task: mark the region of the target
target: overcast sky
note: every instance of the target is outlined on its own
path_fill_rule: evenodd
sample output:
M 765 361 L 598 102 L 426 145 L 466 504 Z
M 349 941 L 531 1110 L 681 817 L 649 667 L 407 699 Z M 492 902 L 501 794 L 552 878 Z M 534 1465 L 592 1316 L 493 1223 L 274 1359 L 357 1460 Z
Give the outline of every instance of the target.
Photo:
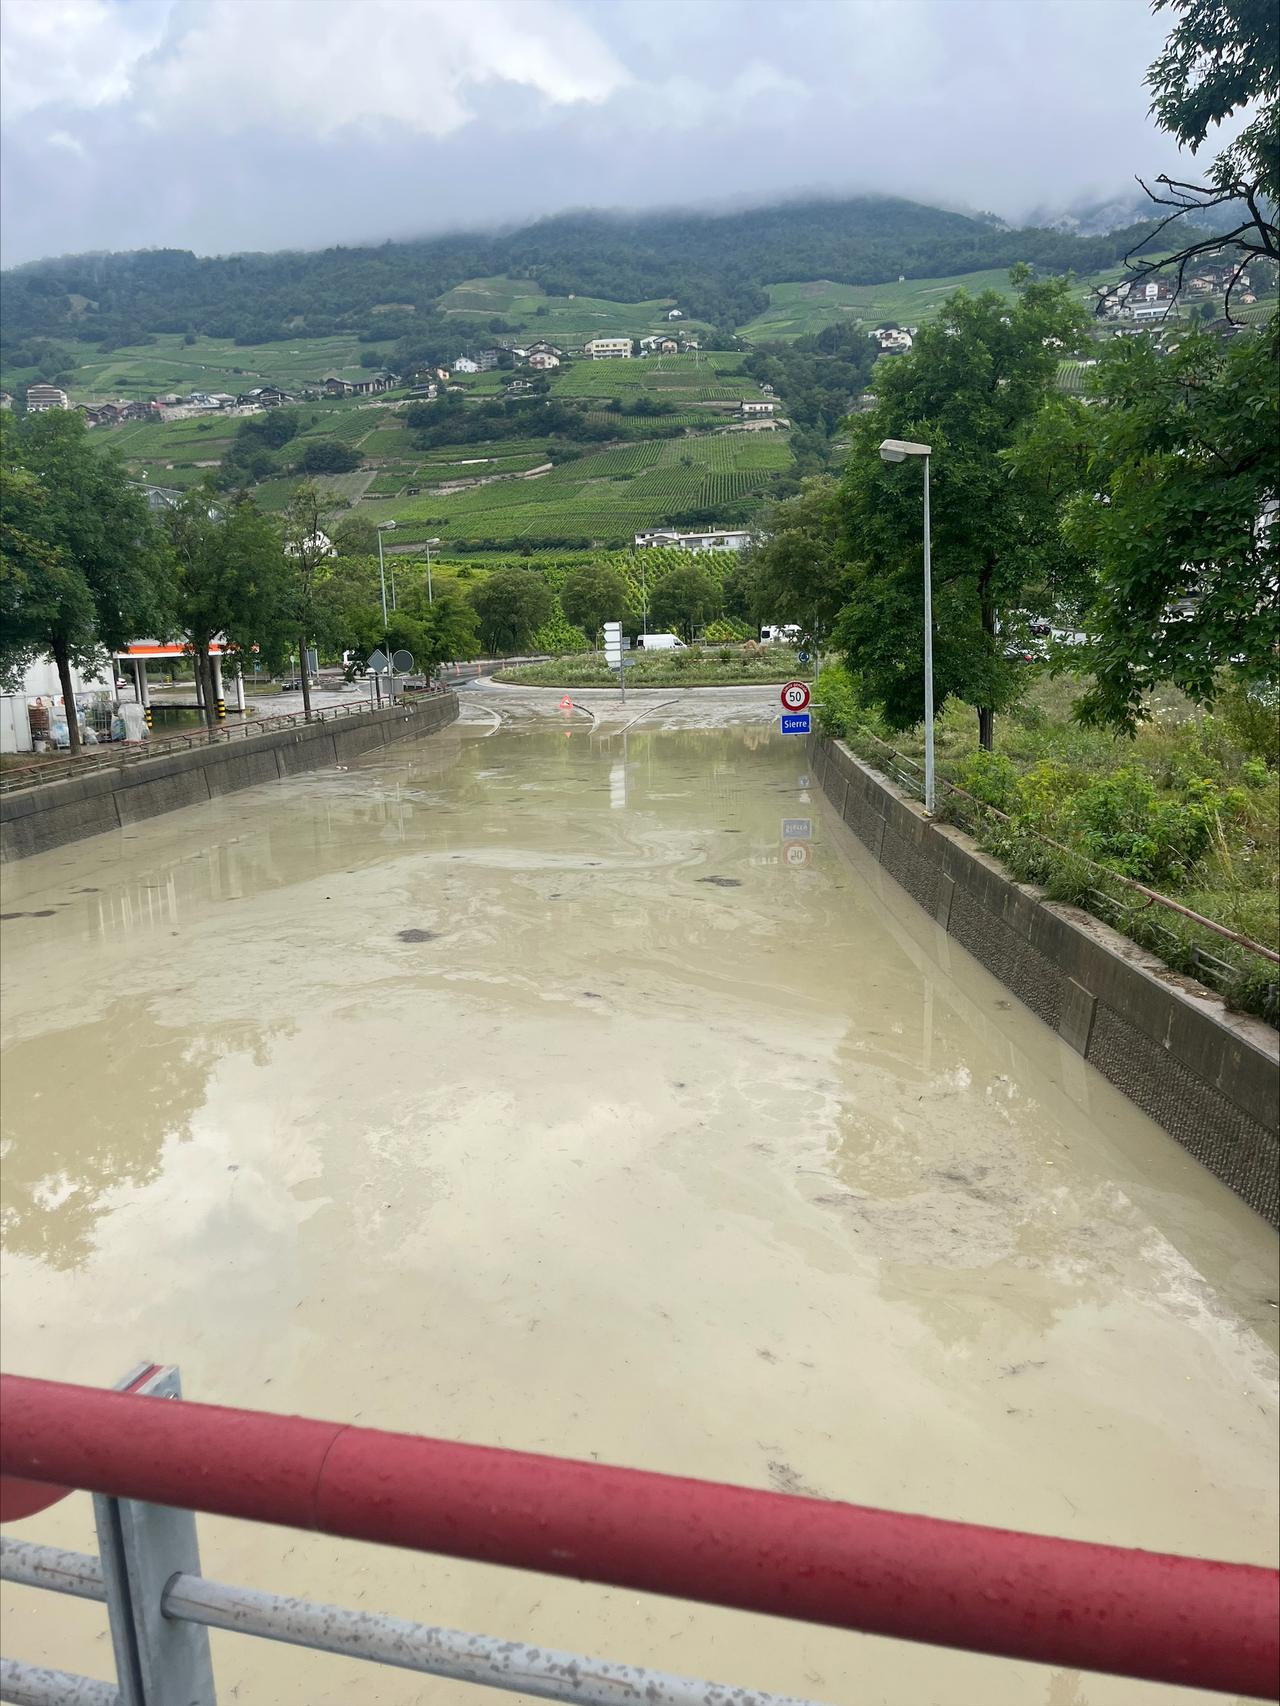
M 361 241 L 530 218 L 567 208 L 763 202 L 796 191 L 887 191 L 1020 219 L 1032 211 L 1129 193 L 1134 173 L 1170 167 L 1175 157 L 1147 117 L 1143 75 L 1168 28 L 1143 0 L 4 0 L 0 41 L 0 173 L 4 263 L 88 249 L 172 245 L 207 253 Z

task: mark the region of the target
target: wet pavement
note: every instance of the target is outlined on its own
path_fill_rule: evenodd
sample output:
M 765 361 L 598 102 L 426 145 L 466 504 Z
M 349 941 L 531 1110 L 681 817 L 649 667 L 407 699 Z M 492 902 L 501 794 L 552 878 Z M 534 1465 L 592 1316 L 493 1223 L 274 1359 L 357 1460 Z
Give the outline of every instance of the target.
M 487 686 L 466 690 L 458 726 L 351 766 L 242 793 L 6 868 L 2 922 L 5 1368 L 105 1385 L 142 1358 L 179 1362 L 189 1395 L 1145 1547 L 1275 1561 L 1276 1300 L 1273 1233 L 944 937 L 867 858 L 808 784 L 802 745 L 776 734 L 772 693 L 571 695 Z M 223 1579 L 858 1706 L 1110 1706 L 1211 1698 L 798 1627 L 562 1582 L 201 1518 L 203 1570 Z M 479 1703 L 480 1694 L 456 1685 L 215 1635 L 220 1701 Z M 6 1595 L 6 1652 L 107 1675 L 110 1649 L 97 1607 L 16 1590 Z M 23 1537 L 91 1548 L 85 1499 L 15 1526 Z

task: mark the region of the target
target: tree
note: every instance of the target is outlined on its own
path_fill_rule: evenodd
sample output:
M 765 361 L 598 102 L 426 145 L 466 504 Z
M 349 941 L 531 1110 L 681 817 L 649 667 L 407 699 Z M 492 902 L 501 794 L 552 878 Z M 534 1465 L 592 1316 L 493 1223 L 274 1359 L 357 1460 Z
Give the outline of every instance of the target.
M 1098 402 L 1077 408 L 1089 479 L 1065 509 L 1064 533 L 1071 546 L 1093 558 L 1097 581 L 1088 623 L 1093 639 L 1087 658 L 1095 682 L 1077 707 L 1082 719 L 1131 731 L 1145 714 L 1143 698 L 1154 685 L 1169 680 L 1198 702 L 1210 703 L 1229 679 L 1275 688 L 1280 644 L 1280 529 L 1273 525 L 1278 489 L 1276 448 L 1280 440 L 1280 401 L 1275 380 L 1280 335 L 1275 318 L 1266 334 L 1241 334 L 1225 344 L 1203 331 L 1181 335 L 1176 348 L 1160 352 L 1143 340 L 1122 340 L 1100 369 Z
M 831 476 L 817 476 L 804 481 L 800 493 L 773 506 L 752 543 L 746 564 L 753 572 L 751 607 L 755 620 L 772 624 L 796 623 L 819 642 L 830 634 L 853 590 L 847 544 L 843 536 L 838 483 Z
M 357 513 L 347 514 L 336 522 L 331 531 L 332 542 L 339 556 L 376 556 L 378 545 L 378 531 L 375 522 Z
M 321 623 L 328 607 L 318 593 L 324 571 L 337 553 L 325 530 L 330 524 L 319 490 L 312 484 L 304 482 L 295 489 L 284 515 L 284 555 L 288 568 L 286 601 L 291 619 L 291 630 L 297 637 L 305 722 L 310 720 L 310 672 L 308 664 L 308 637 L 319 639 Z
M 630 598 L 626 582 L 617 570 L 598 564 L 587 564 L 571 571 L 560 589 L 560 603 L 566 619 L 592 639 L 597 636 L 607 621 L 623 621 Z
M 192 655 L 209 727 L 216 724 L 216 692 L 208 647 L 217 639 L 227 654 L 242 654 L 256 645 L 258 656 L 272 668 L 281 661 L 288 636 L 285 567 L 278 530 L 248 497 L 212 501 L 207 490 L 192 489 L 166 519 L 175 574 L 174 621 Z
M 1051 395 L 1060 348 L 1074 346 L 1083 325 L 1066 279 L 1028 281 L 1025 269 L 1014 269 L 1020 297 L 1013 305 L 992 291 L 973 297 L 960 290 L 947 299 L 934 323 L 921 329 L 911 352 L 877 368 L 876 406 L 852 425 L 850 454 L 838 501 L 853 585 L 836 634 L 849 666 L 895 729 L 919 723 L 923 701 L 922 476 L 918 459 L 887 467 L 877 454 L 880 442 L 889 436 L 931 444 L 935 701 L 954 696 L 977 707 L 981 745 L 992 747 L 995 711 L 1013 702 L 1021 688 L 1019 665 L 1003 655 L 1021 611 L 1046 603 L 1083 571 L 1066 549 L 1058 524 L 1058 496 L 1038 469 L 1024 468 L 1002 454 L 1018 447 Z
M 46 651 L 53 656 L 62 688 L 71 752 L 80 750 L 80 734 L 71 677 L 72 665 L 94 672 L 100 648 L 121 649 L 140 634 L 163 626 L 168 589 L 164 551 L 143 495 L 127 481 L 120 459 L 89 444 L 83 416 L 50 410 L 5 427 L 0 458 L 4 471 L 4 630 L 0 645 L 0 664 L 12 680 L 32 657 Z
M 1195 156 L 1211 132 L 1243 109 L 1253 114 L 1234 142 L 1217 154 L 1199 184 L 1158 175 L 1155 190 L 1142 183 L 1155 205 L 1169 210 L 1140 246 L 1149 248 L 1157 236 L 1185 225 L 1197 228 L 1192 240 L 1171 256 L 1142 262 L 1136 269 L 1136 280 L 1155 272 L 1177 268 L 1179 289 L 1188 263 L 1231 251 L 1235 265 L 1224 308 L 1229 316 L 1231 289 L 1252 257 L 1280 258 L 1280 231 L 1275 218 L 1280 196 L 1280 10 L 1273 0 L 1155 0 L 1153 10 L 1174 12 L 1177 20 L 1163 49 L 1145 78 L 1152 95 L 1151 111 L 1162 128 Z M 1199 226 L 1204 214 L 1220 208 L 1229 209 L 1229 226 L 1206 231 Z
M 549 617 L 553 603 L 551 591 L 542 575 L 536 570 L 511 569 L 495 571 L 469 589 L 469 598 L 479 623 L 480 640 L 488 656 L 508 655 L 528 645 L 534 632 Z
M 694 628 L 711 620 L 719 613 L 722 598 L 720 584 L 710 571 L 696 564 L 684 564 L 673 569 L 658 582 L 651 595 L 651 604 L 655 623 L 683 633 L 687 639 L 692 639 Z
M 359 452 L 337 440 L 318 439 L 306 445 L 297 464 L 298 469 L 304 473 L 339 474 L 353 471 L 360 466 L 362 459 Z

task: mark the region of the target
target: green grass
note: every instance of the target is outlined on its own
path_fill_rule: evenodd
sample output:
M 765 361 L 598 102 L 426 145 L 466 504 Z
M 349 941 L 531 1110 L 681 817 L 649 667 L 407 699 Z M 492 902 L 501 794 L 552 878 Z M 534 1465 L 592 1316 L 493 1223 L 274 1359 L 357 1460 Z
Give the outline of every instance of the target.
M 634 665 L 625 671 L 628 688 L 765 685 L 797 678 L 810 679 L 809 666 L 800 666 L 791 648 L 767 647 L 750 653 L 739 646 L 713 646 L 691 647 L 682 652 L 636 653 Z M 562 657 L 545 663 L 521 666 L 497 673 L 496 681 L 517 685 L 573 688 L 617 686 L 617 670 L 608 668 L 601 654 Z
M 439 306 L 458 322 L 460 340 L 484 348 L 488 339 L 512 335 L 487 333 L 487 321 L 497 316 L 520 329 L 531 341 L 541 338 L 559 345 L 571 353 L 592 337 L 604 335 L 642 337 L 670 330 L 667 313 L 675 304 L 671 298 L 622 303 L 582 296 L 572 298 L 547 295 L 532 281 L 498 277 L 466 280 L 439 299 Z M 704 322 L 688 319 L 673 323 L 695 333 L 709 329 Z
M 552 393 L 568 398 L 634 398 L 643 395 L 681 405 L 737 402 L 739 398 L 759 396 L 759 384 L 741 372 L 742 355 L 709 353 L 687 355 L 593 361 L 581 360 L 558 370 L 552 378 Z
M 361 344 L 355 334 L 244 346 L 231 341 L 200 337 L 189 346 L 178 334 L 160 334 L 150 343 L 101 354 L 86 346 L 72 346 L 84 354 L 66 386 L 74 402 L 140 398 L 171 392 L 184 393 L 192 389 L 238 393 L 269 382 L 291 389 L 321 379 L 332 372 L 351 379 L 368 375 L 359 359 L 372 348 L 385 358 L 394 346 Z M 0 373 L 0 383 L 8 390 L 21 383 L 17 373 Z
M 759 508 L 774 476 L 790 467 L 791 453 L 786 436 L 725 433 L 613 447 L 559 465 L 550 472 L 527 480 L 501 480 L 447 494 L 385 495 L 386 485 L 365 497 L 359 509 L 377 520 L 389 519 L 445 538 L 488 539 L 513 543 L 570 540 L 607 544 L 628 543 L 635 532 L 692 510 L 734 508 L 745 520 Z M 434 470 L 420 466 L 414 483 L 425 483 Z M 472 473 L 487 473 L 486 466 L 472 467 Z
M 952 700 L 935 724 L 938 773 L 1015 818 L 1011 828 L 961 800 L 942 809 L 957 814 L 1019 879 L 1041 883 L 1053 897 L 1086 907 L 1190 974 L 1215 981 L 1233 1002 L 1275 1020 L 1276 967 L 1155 905 L 1108 877 L 1108 869 L 1143 879 L 1158 892 L 1273 949 L 1280 948 L 1280 917 L 1275 899 L 1280 882 L 1280 784 L 1276 770 L 1245 750 L 1234 733 L 1228 710 L 1206 715 L 1170 688 L 1153 697 L 1150 716 L 1132 740 L 1076 724 L 1070 713 L 1081 687 L 1069 677 L 1051 678 L 1037 671 L 1029 679 L 1022 705 L 995 719 L 995 757 L 978 756 L 976 714 Z M 1136 772 L 1151 788 L 1167 834 L 1183 835 L 1185 851 L 1159 872 L 1132 866 L 1158 818 L 1136 818 L 1133 838 L 1115 838 L 1125 856 L 1112 855 L 1091 840 L 1083 804 L 1098 785 Z M 854 709 L 847 738 L 872 762 L 884 767 L 887 755 L 877 734 L 919 765 L 923 755 L 923 729 L 894 734 L 880 726 L 874 713 Z M 1194 948 L 1236 967 L 1233 975 L 1218 976 L 1196 959 Z M 1071 850 L 1058 855 L 1029 833 L 1033 829 Z M 1209 826 L 1201 841 L 1178 829 L 1197 820 Z M 820 699 L 832 696 L 834 672 L 824 674 Z
M 785 340 L 821 331 L 825 327 L 841 321 L 862 321 L 868 329 L 887 321 L 913 326 L 935 315 L 943 301 L 959 287 L 973 294 L 992 289 L 1011 299 L 1014 294 L 1007 269 L 997 268 L 942 277 L 910 279 L 867 286 L 852 286 L 824 280 L 801 283 L 781 283 L 767 287 L 771 305 L 761 315 L 738 329 L 742 337 L 752 343 Z M 1077 280 L 1081 298 L 1093 302 L 1092 289 L 1115 281 L 1118 269 Z

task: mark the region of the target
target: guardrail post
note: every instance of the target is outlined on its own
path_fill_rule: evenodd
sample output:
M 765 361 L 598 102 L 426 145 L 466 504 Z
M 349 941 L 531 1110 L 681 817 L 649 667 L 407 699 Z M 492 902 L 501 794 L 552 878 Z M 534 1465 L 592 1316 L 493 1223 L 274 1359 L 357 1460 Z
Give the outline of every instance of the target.
M 217 1706 L 207 1629 L 167 1618 L 162 1611 L 163 1591 L 176 1574 L 200 1574 L 195 1517 L 192 1511 L 95 1494 L 93 1502 L 118 1680 L 120 1706 Z M 159 1400 L 182 1398 L 178 1368 L 165 1366 L 135 1390 Z

